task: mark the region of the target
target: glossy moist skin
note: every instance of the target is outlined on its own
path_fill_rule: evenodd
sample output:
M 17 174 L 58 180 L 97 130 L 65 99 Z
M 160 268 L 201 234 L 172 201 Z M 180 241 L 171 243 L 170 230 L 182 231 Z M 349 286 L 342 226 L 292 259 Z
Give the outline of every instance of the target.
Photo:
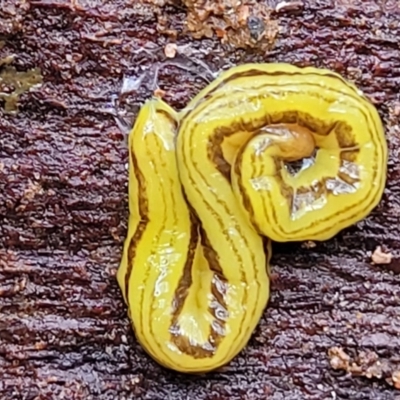
M 247 348 L 226 367 L 205 377 L 189 377 L 162 369 L 148 357 L 133 338 L 123 301 L 115 277 L 126 233 L 128 213 L 127 179 L 128 148 L 107 110 L 108 100 L 120 85 L 121 73 L 129 70 L 139 73 L 139 67 L 153 62 L 149 55 L 134 56 L 133 51 L 146 42 L 163 45 L 166 39 L 156 33 L 156 21 L 150 11 L 132 7 L 132 2 L 97 3 L 95 9 L 83 2 L 78 6 L 65 1 L 12 8 L 14 2 L 10 0 L 0 10 L 0 31 L 10 39 L 0 51 L 1 57 L 15 53 L 15 64 L 21 71 L 40 66 L 46 84 L 36 93 L 22 96 L 18 116 L 0 115 L 0 215 L 5 217 L 0 224 L 0 363 L 2 370 L 0 387 L 3 399 L 125 399 L 181 399 L 191 396 L 197 399 L 316 399 L 392 400 L 398 393 L 382 381 L 349 376 L 331 369 L 327 357 L 329 348 L 341 345 L 348 354 L 370 350 L 399 367 L 399 242 L 398 211 L 400 207 L 400 172 L 397 160 L 400 143 L 399 120 L 399 14 L 391 2 L 363 2 L 363 10 L 355 3 L 325 1 L 307 2 L 296 12 L 283 10 L 275 15 L 282 32 L 269 57 L 224 50 L 216 40 L 193 42 L 187 37 L 178 41 L 198 49 L 198 55 L 219 68 L 227 63 L 279 61 L 330 68 L 351 79 L 374 101 L 384 122 L 390 149 L 387 183 L 381 204 L 365 221 L 342 232 L 333 239 L 308 249 L 298 243 L 274 245 L 272 262 L 271 301 Z M 176 109 L 182 108 L 206 84 L 190 75 L 168 68 L 161 75 L 160 85 L 167 91 L 167 100 Z M 386 245 L 394 256 L 390 265 L 370 266 L 369 253 L 378 245 Z M 169 7 L 164 13 L 175 27 L 179 27 L 185 12 Z M 137 99 L 143 103 L 149 92 L 140 92 Z
M 222 73 L 204 89 L 178 114 L 160 99 L 149 100 L 142 107 L 128 138 L 129 158 L 129 218 L 127 238 L 117 276 L 137 338 L 145 350 L 162 365 L 180 372 L 194 373 L 209 372 L 229 363 L 246 345 L 260 319 L 269 297 L 269 277 L 270 241 L 328 240 L 343 229 L 366 217 L 379 202 L 386 182 L 387 146 L 383 126 L 377 111 L 355 86 L 328 70 L 298 67 L 281 63 L 239 65 Z M 288 162 L 303 162 L 300 171 L 292 173 L 288 170 Z

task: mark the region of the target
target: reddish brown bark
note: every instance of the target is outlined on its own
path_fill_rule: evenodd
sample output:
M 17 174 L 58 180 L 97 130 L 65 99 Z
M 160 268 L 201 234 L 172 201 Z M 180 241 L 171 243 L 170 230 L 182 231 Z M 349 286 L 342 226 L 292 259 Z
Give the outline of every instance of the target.
M 388 182 L 382 203 L 368 218 L 329 241 L 314 246 L 298 244 L 274 246 L 272 297 L 262 320 L 250 343 L 240 355 L 220 372 L 198 377 L 189 377 L 165 370 L 149 359 L 134 340 L 114 274 L 119 262 L 127 222 L 127 151 L 123 137 L 107 109 L 110 99 L 120 89 L 123 73 L 137 74 L 154 62 L 150 54 L 137 52 L 142 45 L 154 44 L 162 48 L 170 39 L 160 33 L 154 6 L 144 6 L 133 0 L 100 1 L 39 0 L 24 2 L 5 0 L 0 7 L 0 59 L 15 53 L 13 64 L 18 70 L 41 68 L 44 83 L 38 90 L 21 95 L 19 111 L 15 116 L 0 111 L 0 388 L 2 399 L 216 399 L 352 399 L 392 400 L 400 394 L 383 379 L 369 379 L 334 370 L 329 364 L 328 349 L 339 346 L 352 357 L 361 352 L 374 352 L 394 370 L 400 366 L 400 228 L 400 169 L 399 164 L 400 124 L 400 12 L 394 5 L 397 1 L 302 1 L 296 6 L 281 5 L 271 16 L 281 29 L 273 50 L 267 53 L 253 49 L 247 51 L 224 48 L 217 37 L 195 41 L 187 34 L 179 34 L 186 16 L 185 8 L 170 5 L 160 10 L 168 29 L 178 30 L 178 49 L 187 44 L 186 53 L 209 64 L 213 69 L 248 61 L 280 61 L 331 68 L 353 80 L 376 104 L 385 124 L 390 150 Z M 166 67 L 160 74 L 160 85 L 171 105 L 180 108 L 205 84 L 192 73 Z M 379 244 L 392 254 L 391 264 L 371 265 L 370 254 Z M 150 93 L 143 89 L 134 100 L 140 104 Z M 278 2 L 270 0 L 264 4 L 274 9 Z

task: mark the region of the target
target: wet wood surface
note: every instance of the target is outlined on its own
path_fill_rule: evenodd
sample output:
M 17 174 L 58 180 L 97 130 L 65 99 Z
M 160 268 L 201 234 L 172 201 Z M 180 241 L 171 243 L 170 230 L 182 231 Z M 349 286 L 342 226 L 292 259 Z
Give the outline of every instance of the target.
M 13 55 L 12 65 L 18 72 L 40 67 L 44 83 L 33 91 L 20 95 L 18 113 L 9 115 L 0 107 L 0 370 L 1 399 L 251 399 L 291 400 L 308 399 L 393 400 L 400 392 L 383 379 L 361 377 L 331 368 L 328 350 L 338 346 L 351 356 L 372 351 L 395 372 L 400 366 L 400 228 L 400 169 L 399 164 L 400 132 L 400 12 L 392 1 L 301 1 L 291 8 L 273 1 L 264 4 L 276 10 L 271 15 L 280 31 L 271 50 L 229 48 L 216 37 L 193 40 L 190 33 L 181 32 L 187 11 L 183 6 L 165 5 L 156 16 L 156 7 L 126 0 L 73 2 L 65 0 L 23 2 L 7 0 L 0 7 L 0 60 Z M 124 76 L 139 76 L 142 70 L 152 66 L 158 50 L 173 40 L 159 31 L 160 14 L 179 33 L 176 43 L 187 59 L 203 61 L 213 70 L 249 61 L 278 61 L 329 68 L 354 81 L 375 103 L 384 122 L 390 150 L 388 182 L 381 204 L 367 219 L 346 230 L 333 239 L 310 248 L 303 243 L 275 245 L 272 263 L 272 297 L 260 323 L 245 351 L 220 371 L 203 376 L 184 376 L 161 368 L 146 355 L 134 338 L 115 277 L 126 232 L 127 212 L 127 150 L 124 137 L 110 112 L 111 99 L 119 92 Z M 166 101 L 180 109 L 205 83 L 198 72 L 167 66 L 159 72 L 159 87 L 166 91 Z M 381 245 L 394 256 L 390 264 L 371 265 L 371 253 Z M 130 98 L 136 106 L 150 95 L 144 88 Z

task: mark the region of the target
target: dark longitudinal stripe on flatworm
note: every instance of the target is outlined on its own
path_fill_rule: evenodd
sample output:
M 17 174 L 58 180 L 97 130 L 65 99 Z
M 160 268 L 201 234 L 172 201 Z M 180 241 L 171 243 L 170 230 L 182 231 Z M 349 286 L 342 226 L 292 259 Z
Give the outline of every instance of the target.
M 230 165 L 226 160 L 223 154 L 222 147 L 223 142 L 226 136 L 232 135 L 234 132 L 230 128 L 220 127 L 214 131 L 212 136 L 208 143 L 207 154 L 209 159 L 215 166 L 222 175 L 230 182 Z
M 199 229 L 201 232 L 201 243 L 203 247 L 204 255 L 209 265 L 210 270 L 214 273 L 213 280 L 211 283 L 211 292 L 215 300 L 213 305 L 226 312 L 227 306 L 224 298 L 227 281 L 219 264 L 218 255 L 211 246 L 209 241 L 204 231 L 199 225 L 198 219 L 195 214 L 194 210 L 191 210 L 192 227 L 190 243 L 188 255 L 184 268 L 184 270 L 175 293 L 173 303 L 173 314 L 171 326 L 171 339 L 180 351 L 196 359 L 209 358 L 213 356 L 221 340 L 224 336 L 225 318 L 221 318 L 215 307 L 209 307 L 209 312 L 214 318 L 210 331 L 208 341 L 202 345 L 196 345 L 191 342 L 189 336 L 180 334 L 179 317 L 182 311 L 192 285 L 192 271 L 196 248 L 199 237 Z
M 140 169 L 135 155 L 133 151 L 130 152 L 131 161 L 133 166 L 134 174 L 137 180 L 138 184 L 138 207 L 139 211 L 140 221 L 132 238 L 131 239 L 129 244 L 127 258 L 128 256 L 127 265 L 127 269 L 125 277 L 125 290 L 127 301 L 129 307 L 129 284 L 131 273 L 132 275 L 133 264 L 136 254 L 137 247 L 142 237 L 146 227 L 149 221 L 148 214 L 148 201 L 146 197 L 146 186 L 144 177 Z
M 182 311 L 186 299 L 187 299 L 192 283 L 192 269 L 199 237 L 197 221 L 196 222 L 194 218 L 191 214 L 191 230 L 190 234 L 189 247 L 182 275 L 180 279 L 176 290 L 174 294 L 172 308 L 172 326 L 174 327 L 178 322 L 179 316 Z
M 138 183 L 138 196 L 137 201 L 140 220 L 135 232 L 130 241 L 128 248 L 128 252 L 127 269 L 125 277 L 125 290 L 127 301 L 129 307 L 129 283 L 133 268 L 133 265 L 136 254 L 137 247 L 144 233 L 146 227 L 149 221 L 148 212 L 149 214 L 148 205 L 148 201 L 146 193 L 146 186 L 145 179 L 139 167 L 138 162 L 133 149 L 130 149 L 130 157 L 133 167 L 134 174 Z M 167 112 L 159 108 L 156 113 L 163 115 L 171 124 L 176 131 L 178 125 L 177 121 Z
M 241 163 L 242 165 L 243 153 L 246 148 L 247 144 L 246 142 L 240 149 L 236 157 L 236 161 L 234 165 L 234 171 L 236 175 L 239 188 L 242 195 L 243 203 L 244 208 L 249 212 L 250 220 L 255 229 L 256 229 L 260 232 L 261 231 L 255 219 L 255 213 L 248 195 L 243 185 L 242 178 Z

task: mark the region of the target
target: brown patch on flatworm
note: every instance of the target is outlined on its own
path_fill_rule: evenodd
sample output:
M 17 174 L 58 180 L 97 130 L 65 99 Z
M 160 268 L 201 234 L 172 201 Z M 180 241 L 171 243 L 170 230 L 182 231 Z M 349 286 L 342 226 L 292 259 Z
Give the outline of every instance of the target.
M 358 148 L 350 150 L 342 150 L 340 154 L 340 157 L 342 161 L 355 162 L 357 161 L 358 153 L 359 155 L 360 149 Z
M 357 146 L 357 142 L 356 141 L 350 125 L 343 121 L 339 121 L 336 126 L 334 130 L 340 149 L 344 149 Z

